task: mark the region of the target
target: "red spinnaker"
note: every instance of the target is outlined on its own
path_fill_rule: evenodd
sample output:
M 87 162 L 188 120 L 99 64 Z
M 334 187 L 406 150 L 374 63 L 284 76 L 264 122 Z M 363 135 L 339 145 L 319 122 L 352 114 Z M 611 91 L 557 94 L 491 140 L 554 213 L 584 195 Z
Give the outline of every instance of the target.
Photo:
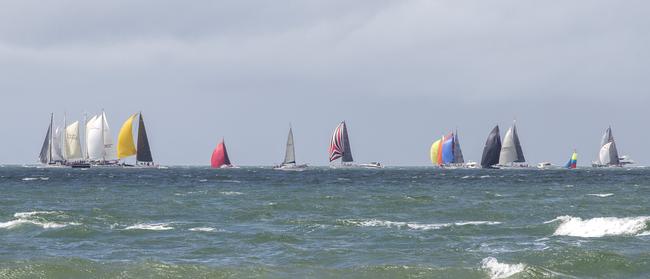
M 214 168 L 219 168 L 225 165 L 231 165 L 226 148 L 224 141 L 222 140 L 217 146 L 213 152 L 211 158 L 211 167 Z

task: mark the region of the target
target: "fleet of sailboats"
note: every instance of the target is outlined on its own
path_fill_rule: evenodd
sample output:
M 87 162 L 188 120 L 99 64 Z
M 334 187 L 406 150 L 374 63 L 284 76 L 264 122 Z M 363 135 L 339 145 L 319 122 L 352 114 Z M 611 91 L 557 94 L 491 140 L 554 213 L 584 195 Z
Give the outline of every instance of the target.
M 54 114 L 50 113 L 50 119 L 39 155 L 39 163 L 49 166 L 84 168 L 106 166 L 137 167 L 151 167 L 158 166 L 154 163 L 142 112 L 131 115 L 122 125 L 117 138 L 117 145 L 114 145 L 106 114 L 103 110 L 101 113 L 85 119 L 83 126 L 79 120 L 68 124 L 64 114 L 62 126 L 57 126 L 54 120 Z M 491 130 L 486 140 L 480 163 L 481 168 L 528 168 L 515 121 L 512 125 L 506 132 L 502 141 L 498 124 Z M 477 163 L 466 163 L 463 154 L 457 132 L 451 132 L 434 141 L 429 150 L 430 160 L 435 166 L 449 168 L 473 168 Z M 345 121 L 338 124 L 331 137 L 328 152 L 331 167 L 354 167 L 381 168 L 381 164 L 374 162 L 367 164 L 355 164 L 352 154 L 348 128 Z M 620 156 L 611 127 L 607 127 L 602 138 L 597 158 L 592 164 L 593 167 L 617 167 L 635 163 L 626 156 Z M 285 155 L 282 163 L 273 168 L 279 170 L 304 170 L 308 166 L 304 164 L 297 164 L 295 150 L 293 130 L 290 125 L 285 148 Z M 211 168 L 233 168 L 223 138 L 212 152 L 211 161 Z M 564 168 L 571 169 L 577 168 L 578 153 L 574 151 Z M 549 162 L 539 163 L 538 168 L 546 168 L 553 167 Z M 135 155 L 135 165 L 127 164 L 125 160 Z M 137 142 L 133 132 L 137 118 Z M 82 139 L 80 130 L 85 127 Z M 331 164 L 338 160 L 340 164 Z

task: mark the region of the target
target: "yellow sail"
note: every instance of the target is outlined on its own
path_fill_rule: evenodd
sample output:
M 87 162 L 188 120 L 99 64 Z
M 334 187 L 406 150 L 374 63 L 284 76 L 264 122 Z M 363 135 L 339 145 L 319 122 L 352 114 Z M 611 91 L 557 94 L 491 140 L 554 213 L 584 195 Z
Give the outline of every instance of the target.
M 441 156 L 439 156 L 441 140 L 438 140 L 432 144 L 430 151 L 430 156 L 431 162 L 435 165 L 440 165 L 439 158 Z
M 134 114 L 126 120 L 126 121 L 122 126 L 120 130 L 118 137 L 118 143 L 117 147 L 118 159 L 120 159 L 131 156 L 136 154 L 136 149 L 133 137 L 133 121 L 138 114 Z

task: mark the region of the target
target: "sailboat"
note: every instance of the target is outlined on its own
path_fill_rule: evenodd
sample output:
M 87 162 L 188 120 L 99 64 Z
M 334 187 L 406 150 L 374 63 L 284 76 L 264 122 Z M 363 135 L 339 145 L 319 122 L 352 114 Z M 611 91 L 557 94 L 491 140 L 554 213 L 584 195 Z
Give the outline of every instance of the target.
M 512 123 L 514 124 L 509 128 L 504 137 L 499 157 L 499 161 L 498 165 L 501 167 L 527 167 L 528 165 L 524 163 L 526 162 L 517 132 L 516 123 Z
M 39 154 L 39 161 L 43 164 L 48 166 L 61 165 L 63 160 L 57 158 L 57 152 L 55 146 L 56 140 L 54 139 L 55 135 L 54 120 L 54 116 L 52 112 L 50 116 L 50 121 L 43 144 L 41 150 Z
M 76 121 L 71 124 L 66 126 L 64 119 L 64 127 L 65 125 L 64 135 L 63 152 L 65 161 L 67 166 L 74 168 L 89 168 L 90 164 L 84 161 L 83 159 L 80 135 L 80 128 L 79 121 Z
M 332 136 L 328 150 L 330 163 L 340 158 L 342 168 L 343 167 L 351 167 L 356 166 L 352 163 L 354 162 L 352 155 L 349 138 L 347 127 L 345 121 L 342 121 L 336 128 Z M 368 164 L 359 164 L 358 166 L 362 167 L 371 168 L 382 168 L 381 164 L 377 162 L 372 162 Z
M 142 114 L 141 112 L 132 115 L 125 121 L 121 128 L 118 136 L 117 157 L 120 160 L 131 156 L 136 155 L 136 166 L 147 167 L 155 167 L 153 159 Z M 133 122 L 137 115 L 139 119 L 138 130 L 137 149 L 133 134 Z M 126 167 L 130 165 L 122 164 Z
M 87 160 L 94 166 L 115 166 L 119 163 L 116 159 L 117 155 L 116 151 L 113 145 L 113 141 L 111 137 L 110 129 L 107 121 L 105 111 L 100 114 L 93 116 L 86 124 L 86 138 Z
M 286 145 L 285 156 L 283 163 L 280 165 L 273 168 L 279 170 L 284 170 L 301 171 L 307 168 L 307 165 L 305 164 L 300 165 L 296 164 L 294 142 L 292 128 L 290 127 Z
M 606 130 L 602 138 L 598 158 L 595 162 L 591 163 L 593 167 L 622 167 L 620 166 L 635 163 L 626 156 L 619 157 L 616 142 L 613 135 L 612 130 L 610 125 Z
M 577 167 L 577 165 L 578 155 L 576 151 L 574 151 L 570 159 L 565 166 L 565 168 L 570 169 L 576 169 Z
M 434 142 L 430 149 L 430 158 L 433 164 L 442 167 L 451 168 L 464 167 L 464 160 L 457 133 L 449 133 L 449 134 Z
M 219 168 L 233 168 L 227 152 L 224 139 L 221 140 L 221 141 L 214 150 L 211 157 L 211 167 L 216 169 Z
M 500 135 L 499 127 L 497 124 L 492 130 L 488 136 L 484 148 L 481 161 L 481 168 L 494 168 L 499 162 L 500 154 L 502 147 Z

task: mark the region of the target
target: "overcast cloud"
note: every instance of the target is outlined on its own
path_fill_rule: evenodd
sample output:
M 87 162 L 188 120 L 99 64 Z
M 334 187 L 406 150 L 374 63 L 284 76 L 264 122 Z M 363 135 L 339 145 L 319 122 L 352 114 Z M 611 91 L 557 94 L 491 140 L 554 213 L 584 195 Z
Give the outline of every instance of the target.
M 601 134 L 611 124 L 621 153 L 628 154 L 641 163 L 650 163 L 649 95 L 650 2 L 637 0 L 524 1 L 518 0 L 485 1 L 389 0 L 347 1 L 330 0 L 244 1 L 47 1 L 0 1 L 0 122 L 6 135 L 0 139 L 0 163 L 34 163 L 48 123 L 49 112 L 80 119 L 84 111 L 96 113 L 105 108 L 114 133 L 130 114 L 143 110 L 155 158 L 162 164 L 208 164 L 211 151 L 221 137 L 225 137 L 233 163 L 243 165 L 269 165 L 281 161 L 289 123 L 293 123 L 298 161 L 319 165 L 327 164 L 326 150 L 330 134 L 340 120 L 348 121 L 355 159 L 362 162 L 378 160 L 393 165 L 428 165 L 428 149 L 433 139 L 458 127 L 466 158 L 479 161 L 485 138 L 493 125 L 500 124 L 504 132 L 516 117 L 525 155 L 530 162 L 549 161 L 562 164 L 576 147 L 581 155 L 580 164 L 587 164 L 596 157 Z

